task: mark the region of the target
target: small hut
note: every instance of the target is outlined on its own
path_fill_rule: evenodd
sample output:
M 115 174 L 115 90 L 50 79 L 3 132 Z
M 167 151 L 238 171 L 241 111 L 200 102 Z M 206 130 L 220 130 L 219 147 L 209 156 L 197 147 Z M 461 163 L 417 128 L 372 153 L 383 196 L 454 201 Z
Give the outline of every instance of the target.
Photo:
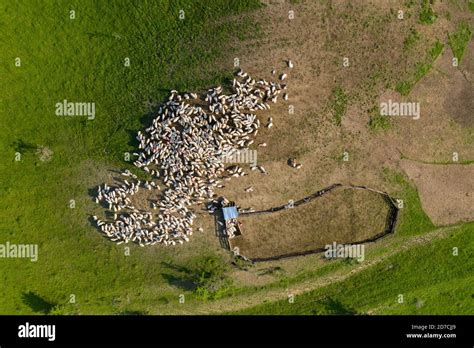
M 229 238 L 234 238 L 234 237 L 242 234 L 241 229 L 241 224 L 237 219 L 238 215 L 238 211 L 236 206 L 229 206 L 222 208 L 222 212 L 225 224 L 225 229 L 226 233 Z

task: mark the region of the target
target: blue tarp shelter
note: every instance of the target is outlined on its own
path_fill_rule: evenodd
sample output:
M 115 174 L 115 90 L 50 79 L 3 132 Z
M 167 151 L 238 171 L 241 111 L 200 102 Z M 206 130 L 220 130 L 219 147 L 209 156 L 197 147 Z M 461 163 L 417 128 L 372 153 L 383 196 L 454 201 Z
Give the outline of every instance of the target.
M 236 207 L 234 206 L 230 206 L 232 207 L 224 207 L 222 210 L 224 218 L 224 220 L 234 219 L 238 217 L 238 212 Z

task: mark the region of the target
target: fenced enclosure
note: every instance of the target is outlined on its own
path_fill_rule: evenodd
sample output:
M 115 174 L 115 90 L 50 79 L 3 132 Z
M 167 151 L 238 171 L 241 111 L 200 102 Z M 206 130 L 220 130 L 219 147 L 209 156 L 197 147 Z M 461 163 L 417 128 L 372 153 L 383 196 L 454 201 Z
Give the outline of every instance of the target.
M 245 259 L 255 262 L 268 261 L 319 253 L 326 250 L 324 246 L 333 242 L 349 244 L 361 244 L 374 242 L 386 236 L 394 233 L 398 217 L 399 210 L 395 201 L 391 196 L 384 192 L 364 186 L 334 184 L 296 201 L 283 205 L 263 210 L 248 212 L 240 212 L 239 220 L 244 226 L 244 233 L 231 239 L 227 238 L 226 247 Z

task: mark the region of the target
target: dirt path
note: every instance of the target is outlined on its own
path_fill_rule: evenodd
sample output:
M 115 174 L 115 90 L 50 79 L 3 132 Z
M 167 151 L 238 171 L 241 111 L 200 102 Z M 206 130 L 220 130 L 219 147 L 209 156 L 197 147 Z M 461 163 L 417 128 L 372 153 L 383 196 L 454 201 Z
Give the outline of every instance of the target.
M 366 261 L 348 272 L 343 270 L 332 274 L 315 279 L 307 280 L 300 283 L 292 285 L 287 289 L 273 289 L 265 290 L 251 294 L 246 294 L 234 296 L 213 302 L 207 302 L 187 310 L 184 306 L 180 311 L 179 307 L 173 309 L 173 314 L 191 314 L 195 315 L 212 314 L 216 314 L 240 310 L 262 304 L 265 301 L 272 302 L 288 298 L 288 294 L 299 295 L 329 285 L 336 282 L 340 282 L 364 270 L 376 265 L 390 257 L 398 253 L 421 245 L 425 245 L 436 239 L 445 238 L 455 227 L 448 227 L 438 229 L 425 235 L 408 238 L 389 252 Z

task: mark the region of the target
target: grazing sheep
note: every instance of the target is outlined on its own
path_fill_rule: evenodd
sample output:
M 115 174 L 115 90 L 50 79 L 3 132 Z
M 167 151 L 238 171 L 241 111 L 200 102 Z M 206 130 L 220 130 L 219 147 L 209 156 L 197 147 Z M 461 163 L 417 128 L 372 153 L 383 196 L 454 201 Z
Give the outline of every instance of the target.
M 159 200 L 150 204 L 151 208 L 160 212 L 155 217 L 152 213 L 135 208 L 130 198 L 142 188 L 149 190 L 161 188 L 152 180 L 141 182 L 128 168 L 120 174 L 128 178 L 119 186 L 99 185 L 96 203 L 104 202 L 108 205 L 108 209 L 115 212 L 113 221 L 100 221 L 96 215 L 92 218 L 107 237 L 118 244 L 132 241 L 143 247 L 159 243 L 167 246 L 183 244 L 193 232 L 192 226 L 196 216 L 188 207 L 192 205 L 200 204 L 206 199 L 214 199 L 214 188 L 224 188 L 220 181 L 247 175 L 240 166 L 224 167 L 225 154 L 248 147 L 252 144 L 260 126 L 260 122 L 255 112 L 269 109 L 269 101 L 277 102 L 278 95 L 287 87 L 277 82 L 253 79 L 240 68 L 232 84 L 234 91 L 230 94 L 224 94 L 221 86 L 209 89 L 198 103 L 198 95 L 194 93 L 179 94 L 177 90 L 172 90 L 167 101 L 159 107 L 157 115 L 148 128 L 137 133 L 139 151 L 132 154 L 137 157 L 133 164 L 153 177 L 161 177 L 164 185 Z M 268 174 L 264 167 L 252 165 L 251 170 L 259 169 L 261 173 Z M 267 128 L 273 128 L 273 119 L 269 116 Z M 286 80 L 288 74 L 281 74 L 280 81 Z M 247 187 L 244 192 L 252 192 L 254 187 Z M 266 147 L 267 143 L 259 143 L 258 147 Z M 288 60 L 288 66 L 292 69 L 293 63 Z M 282 98 L 288 100 L 286 92 Z

